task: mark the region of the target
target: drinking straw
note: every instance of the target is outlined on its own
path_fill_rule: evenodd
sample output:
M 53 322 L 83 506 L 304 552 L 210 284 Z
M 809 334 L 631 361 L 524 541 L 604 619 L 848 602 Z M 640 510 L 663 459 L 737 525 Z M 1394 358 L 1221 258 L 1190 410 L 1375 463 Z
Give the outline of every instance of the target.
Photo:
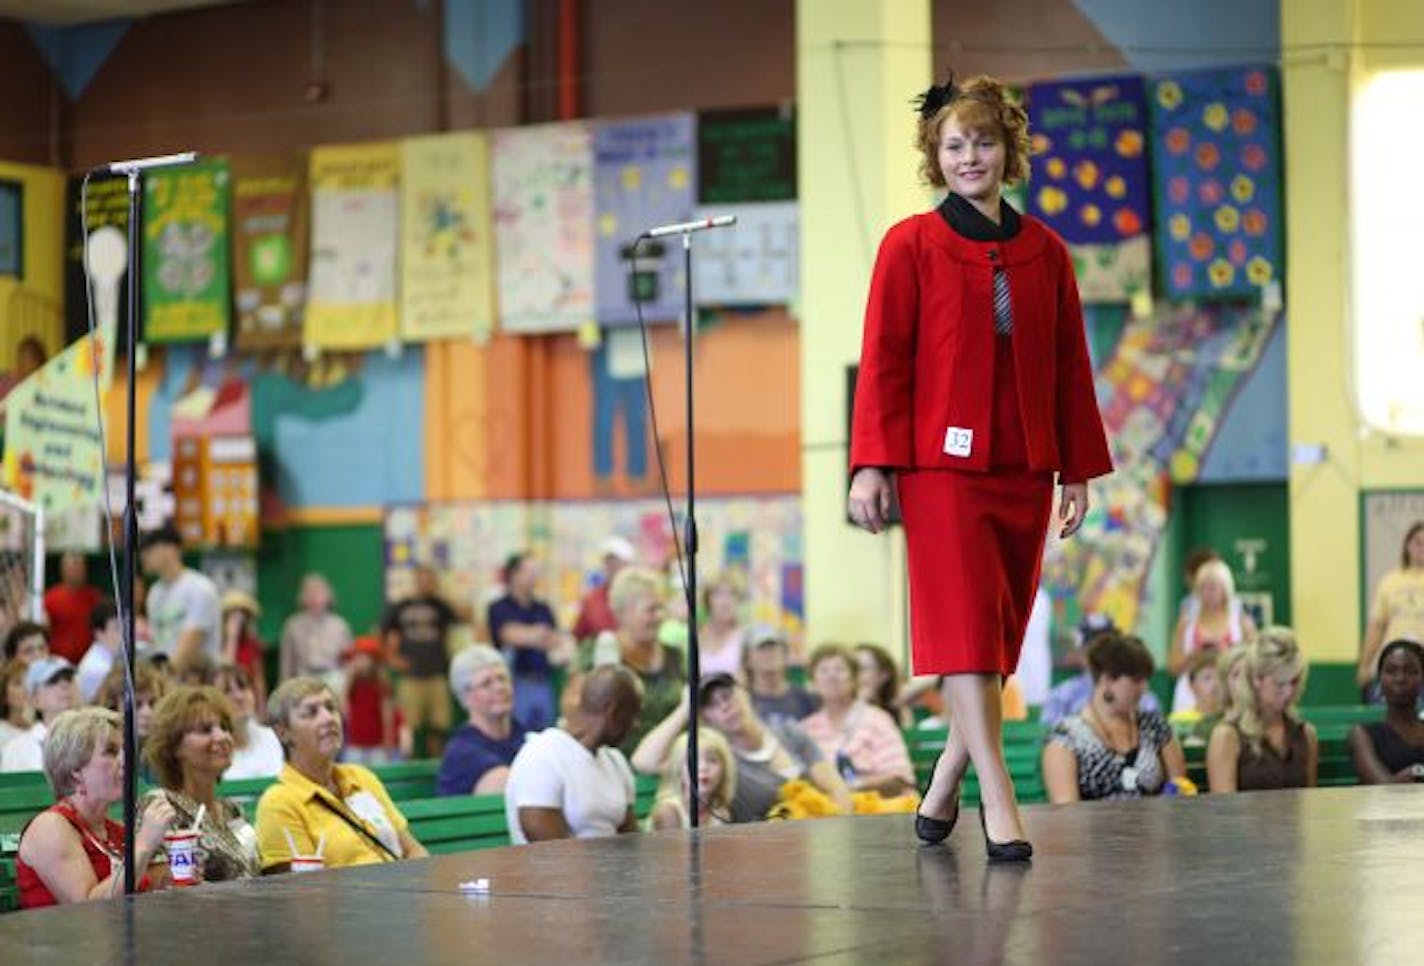
M 325 838 L 326 836 L 324 831 L 320 837 L 315 850 L 315 857 L 321 858 L 323 854 Z
M 283 828 L 283 832 L 290 849 L 290 854 L 295 857 L 299 854 L 294 838 L 289 828 L 284 826 Z
M 192 831 L 198 831 L 201 829 L 202 821 L 205 816 L 206 808 L 206 804 L 201 804 L 192 823 Z

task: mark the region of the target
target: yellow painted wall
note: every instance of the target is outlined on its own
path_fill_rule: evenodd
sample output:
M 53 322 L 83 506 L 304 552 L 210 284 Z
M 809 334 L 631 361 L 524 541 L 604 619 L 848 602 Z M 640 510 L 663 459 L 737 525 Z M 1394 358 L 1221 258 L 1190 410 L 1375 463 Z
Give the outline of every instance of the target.
M 1411 0 L 1282 0 L 1283 90 L 1287 188 L 1287 272 L 1289 411 L 1291 444 L 1325 444 L 1329 456 L 1322 465 L 1292 466 L 1290 478 L 1292 590 L 1296 625 L 1304 649 L 1313 661 L 1345 661 L 1356 655 L 1362 619 L 1355 589 L 1360 557 L 1359 500 L 1361 489 L 1424 486 L 1424 441 L 1361 433 L 1347 367 L 1351 365 L 1349 313 L 1349 126 L 1351 89 L 1373 70 L 1424 67 L 1424 45 L 1398 45 L 1402 39 L 1424 40 L 1424 4 Z M 1391 44 L 1370 50 L 1369 44 Z
M 19 340 L 27 335 L 39 335 L 50 355 L 62 348 L 63 264 L 66 183 L 63 173 L 53 169 L 0 161 L 0 179 L 22 182 L 24 196 L 23 259 L 24 279 L 0 278 L 0 372 L 9 371 L 14 363 L 14 350 Z
M 798 181 L 801 206 L 801 339 L 802 487 L 805 534 L 807 640 L 812 643 L 833 635 L 839 640 L 880 640 L 898 650 L 906 640 L 903 540 L 899 532 L 875 537 L 852 529 L 844 520 L 847 456 L 845 367 L 858 360 L 864 304 L 875 253 L 882 233 L 897 220 L 927 208 L 931 196 L 917 181 L 910 100 L 931 78 L 931 12 L 928 0 L 797 0 Z

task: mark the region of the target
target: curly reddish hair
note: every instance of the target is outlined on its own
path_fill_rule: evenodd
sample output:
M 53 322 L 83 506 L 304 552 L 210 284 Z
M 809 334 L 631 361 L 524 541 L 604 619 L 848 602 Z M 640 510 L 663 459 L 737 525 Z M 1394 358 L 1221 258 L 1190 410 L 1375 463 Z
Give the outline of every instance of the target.
M 919 118 L 915 143 L 921 154 L 920 175 L 932 187 L 945 187 L 945 181 L 938 159 L 939 142 L 943 123 L 952 116 L 966 130 L 992 132 L 1004 141 L 1006 156 L 1003 183 L 1010 185 L 1026 181 L 1029 175 L 1030 144 L 1027 113 L 1000 81 L 986 75 L 977 75 L 956 86 L 955 96 L 930 118 Z

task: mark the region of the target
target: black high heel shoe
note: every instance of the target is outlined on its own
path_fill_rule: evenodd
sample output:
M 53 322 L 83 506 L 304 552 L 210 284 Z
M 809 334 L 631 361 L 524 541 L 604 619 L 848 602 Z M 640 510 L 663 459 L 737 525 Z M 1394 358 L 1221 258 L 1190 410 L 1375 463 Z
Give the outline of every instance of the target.
M 955 796 L 953 812 L 948 819 L 937 819 L 925 816 L 917 810 L 915 816 L 915 831 L 920 844 L 927 847 L 937 845 L 945 841 L 951 833 L 959 816 L 960 808 L 960 796 L 958 791 Z
M 1031 860 L 1033 853 L 1032 843 L 1022 840 L 1016 840 L 1002 843 L 993 841 L 989 838 L 984 810 L 982 804 L 979 811 L 988 859 L 991 863 L 1025 862 Z

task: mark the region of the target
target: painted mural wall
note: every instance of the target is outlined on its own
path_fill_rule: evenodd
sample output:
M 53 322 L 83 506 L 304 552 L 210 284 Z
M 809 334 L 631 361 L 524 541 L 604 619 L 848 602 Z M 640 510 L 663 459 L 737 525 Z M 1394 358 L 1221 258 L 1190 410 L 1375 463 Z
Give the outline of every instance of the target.
M 428 551 L 472 561 L 471 576 L 453 577 L 464 593 L 485 593 L 495 561 L 520 546 L 543 547 L 556 565 L 552 587 L 565 605 L 597 565 L 591 549 L 609 528 L 633 527 L 652 562 L 663 563 L 668 539 L 649 500 L 659 493 L 657 446 L 663 449 L 672 491 L 685 487 L 681 343 L 675 329 L 652 331 L 651 408 L 641 378 L 641 348 L 615 336 L 594 343 L 576 333 L 447 340 L 306 359 L 290 349 L 213 360 L 202 346 L 155 349 L 139 378 L 141 455 L 157 463 L 169 459 L 176 411 L 210 399 L 244 400 L 264 471 L 263 513 L 270 529 L 289 534 L 339 523 L 373 532 L 386 557 L 351 565 L 382 573 L 402 540 L 407 563 Z M 72 103 L 63 140 L 68 162 L 150 153 L 180 134 L 205 151 L 289 151 L 327 143 L 546 119 L 548 36 L 504 3 L 473 17 L 473 3 L 445 2 L 445 36 L 437 36 L 429 4 L 359 1 L 332 7 L 323 77 L 303 74 L 311 25 L 298 4 L 255 4 L 153 20 L 93 38 L 88 59 L 64 58 L 37 40 Z M 1054 594 L 1074 608 L 1111 608 L 1125 619 L 1160 615 L 1163 524 L 1172 484 L 1206 481 L 1281 481 L 1285 475 L 1285 317 L 1230 307 L 1159 302 L 1130 318 L 1124 306 L 1093 307 L 1089 324 L 1112 332 L 1100 354 L 1100 393 L 1123 471 L 1101 498 L 1087 541 L 1048 560 Z M 710 311 L 702 316 L 697 351 L 699 488 L 706 496 L 720 542 L 708 562 L 746 565 L 758 574 L 754 611 L 795 623 L 796 512 L 791 503 L 800 489 L 799 334 L 793 307 Z M 1019 81 L 1096 73 L 1154 72 L 1223 64 L 1223 41 L 1255 63 L 1274 61 L 1280 46 L 1275 2 L 1256 0 L 1181 5 L 1153 19 L 1127 0 L 1012 0 L 992 5 L 936 0 L 932 36 L 937 70 L 992 71 Z M 698 21 L 709 37 L 754 35 L 755 71 L 693 71 L 678 84 L 620 72 L 635 18 L 655 37 L 687 28 L 674 9 L 648 18 L 643 4 L 601 3 L 588 33 L 586 108 L 598 116 L 780 103 L 794 96 L 794 4 L 738 2 Z M 223 85 L 200 103 L 172 79 L 204 58 L 219 76 L 228 38 L 270 36 L 246 85 Z M 147 127 L 113 121 L 133 102 L 160 120 Z M 403 52 L 425 46 L 442 51 L 448 71 Z M 1022 23 L 1044 24 L 1051 46 L 1025 42 Z M 769 521 L 765 540 L 747 530 L 740 520 Z M 322 97 L 308 100 L 308 80 L 327 85 Z M 433 518 L 410 508 L 441 508 Z

